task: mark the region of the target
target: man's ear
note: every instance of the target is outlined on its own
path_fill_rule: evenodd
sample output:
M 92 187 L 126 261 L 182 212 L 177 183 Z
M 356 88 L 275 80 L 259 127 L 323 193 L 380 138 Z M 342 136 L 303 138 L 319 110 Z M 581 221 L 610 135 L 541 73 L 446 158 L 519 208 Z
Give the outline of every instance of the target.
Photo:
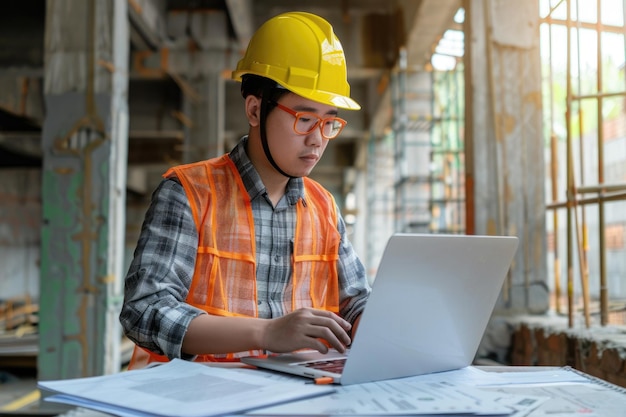
M 245 99 L 245 111 L 248 122 L 251 127 L 255 127 L 260 125 L 261 102 L 260 98 L 253 95 L 248 95 Z

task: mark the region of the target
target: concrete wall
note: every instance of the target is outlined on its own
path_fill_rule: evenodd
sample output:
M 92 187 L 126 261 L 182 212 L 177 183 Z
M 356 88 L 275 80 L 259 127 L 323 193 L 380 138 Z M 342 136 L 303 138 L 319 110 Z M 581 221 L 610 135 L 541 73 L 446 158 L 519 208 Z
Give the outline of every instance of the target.
M 568 328 L 566 318 L 554 317 L 520 317 L 511 322 L 512 331 L 510 357 L 510 364 L 524 366 L 532 365 L 545 366 L 569 366 L 623 387 L 626 387 L 626 326 L 593 327 L 589 329 Z
M 41 213 L 41 171 L 37 169 L 1 169 L 0 174 L 0 246 L 0 301 L 11 298 L 29 296 L 35 299 L 39 297 L 39 280 Z
M 30 296 L 36 303 L 39 295 L 42 214 L 41 189 L 41 169 L 21 168 L 19 169 L 0 169 L 0 240 L 0 301 L 12 298 Z M 138 238 L 144 215 L 149 203 L 150 192 L 144 195 L 131 195 L 127 198 L 124 272 L 126 271 Z

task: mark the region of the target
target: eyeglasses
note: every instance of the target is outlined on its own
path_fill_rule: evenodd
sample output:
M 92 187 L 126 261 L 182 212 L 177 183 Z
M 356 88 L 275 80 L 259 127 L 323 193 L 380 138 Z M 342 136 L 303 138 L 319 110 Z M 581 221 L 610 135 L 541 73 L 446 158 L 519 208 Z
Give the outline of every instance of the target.
M 308 134 L 314 131 L 319 126 L 322 137 L 329 140 L 336 138 L 348 122 L 338 117 L 325 117 L 323 118 L 311 112 L 298 112 L 279 103 L 275 102 L 273 103 L 280 109 L 294 116 L 295 118 L 293 129 L 295 133 L 302 135 Z

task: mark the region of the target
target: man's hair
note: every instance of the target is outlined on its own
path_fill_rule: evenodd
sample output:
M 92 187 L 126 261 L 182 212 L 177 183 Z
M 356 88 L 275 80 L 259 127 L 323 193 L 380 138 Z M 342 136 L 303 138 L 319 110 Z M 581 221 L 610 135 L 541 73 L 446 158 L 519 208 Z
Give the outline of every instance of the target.
M 273 107 L 273 103 L 278 101 L 278 99 L 289 91 L 278 84 L 274 81 L 268 78 L 251 74 L 242 75 L 241 89 L 241 93 L 244 98 L 250 95 L 261 98 L 263 98 L 264 94 L 268 94 L 266 98 L 271 107 Z

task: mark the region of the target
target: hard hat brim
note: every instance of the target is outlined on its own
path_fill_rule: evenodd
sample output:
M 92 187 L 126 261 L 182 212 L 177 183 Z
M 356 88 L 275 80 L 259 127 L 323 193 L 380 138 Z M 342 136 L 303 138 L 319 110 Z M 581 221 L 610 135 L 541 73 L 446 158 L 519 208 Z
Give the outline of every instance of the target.
M 293 86 L 288 87 L 281 84 L 281 82 L 268 74 L 262 73 L 255 73 L 254 71 L 246 70 L 232 71 L 232 80 L 241 81 L 242 76 L 247 74 L 260 76 L 271 79 L 284 88 L 304 98 L 324 104 L 347 110 L 360 110 L 361 106 L 356 101 L 349 97 L 325 91 L 300 88 Z

